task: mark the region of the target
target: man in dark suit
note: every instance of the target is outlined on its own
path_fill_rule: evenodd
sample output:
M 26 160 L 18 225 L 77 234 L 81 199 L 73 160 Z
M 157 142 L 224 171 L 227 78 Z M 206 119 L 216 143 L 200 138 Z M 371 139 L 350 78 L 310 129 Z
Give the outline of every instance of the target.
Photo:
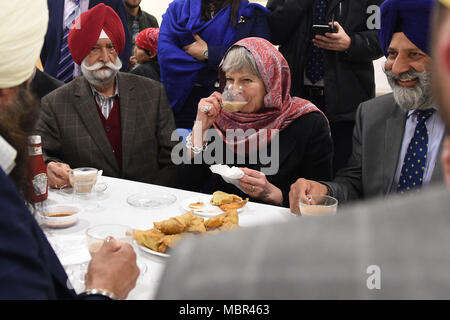
M 49 21 L 44 43 L 41 53 L 41 59 L 45 72 L 54 77 L 66 83 L 70 81 L 74 78 L 81 75 L 79 67 L 74 65 L 72 60 L 70 60 L 70 54 L 67 49 L 67 26 L 70 26 L 72 21 L 76 19 L 81 13 L 101 3 L 105 3 L 113 9 L 119 16 L 124 27 L 126 38 L 126 45 L 120 57 L 123 62 L 122 71 L 128 71 L 128 65 L 131 54 L 131 37 L 128 31 L 127 24 L 127 14 L 123 0 L 63 0 L 47 0 L 49 12 Z
M 431 0 L 417 2 L 416 6 L 411 6 L 405 0 L 385 1 L 381 7 L 381 19 L 380 42 L 387 58 L 385 72 L 390 84 L 393 89 L 393 93 L 362 103 L 357 111 L 355 128 L 353 136 L 353 150 L 347 166 L 338 172 L 334 180 L 330 182 L 317 182 L 300 178 L 291 188 L 290 196 L 292 212 L 299 212 L 298 199 L 305 199 L 307 194 L 329 194 L 342 202 L 362 198 L 406 192 L 417 189 L 433 181 L 441 181 L 439 157 L 445 130 L 444 125 L 437 112 L 439 108 L 434 101 L 431 86 L 431 61 L 428 43 L 429 15 L 431 11 Z M 397 17 L 400 13 L 404 14 L 401 19 Z
M 109 299 L 113 297 L 124 299 L 134 286 L 139 272 L 136 263 L 136 256 L 132 247 L 126 243 L 118 245 L 116 241 L 111 239 L 103 245 L 98 255 L 93 256 L 88 269 L 88 275 L 85 283 L 87 291 L 78 296 L 74 291 L 62 266 L 46 237 L 33 216 L 27 208 L 23 199 L 7 174 L 13 174 L 16 170 L 24 177 L 23 163 L 27 164 L 26 137 L 18 133 L 28 110 L 35 109 L 39 103 L 29 90 L 29 84 L 43 43 L 48 17 L 48 13 L 46 0 L 22 0 L 18 2 L 0 1 L 0 36 L 1 46 L 0 65 L 4 66 L 0 75 L 0 118 L 6 120 L 7 114 L 14 114 L 8 121 L 0 121 L 0 263 L 0 299 Z M 17 139 L 22 139 L 26 149 L 17 149 Z M 32 129 L 35 119 L 27 119 L 28 130 Z M 7 135 L 3 135 L 6 129 L 19 129 L 13 132 L 8 131 Z
M 128 28 L 132 38 L 133 45 L 134 47 L 135 40 L 138 34 L 143 30 L 149 28 L 160 28 L 157 19 L 152 15 L 142 10 L 140 6 L 141 0 L 125 0 L 126 10 L 127 10 Z
M 49 93 L 63 85 L 64 83 L 46 73 L 41 71 L 37 68 L 36 68 L 34 77 L 31 83 L 31 89 L 34 94 L 40 99 Z
M 323 111 L 329 120 L 332 137 L 335 149 L 333 164 L 333 175 L 339 169 L 345 166 L 352 149 L 352 133 L 355 122 L 355 116 L 358 105 L 362 102 L 375 97 L 375 86 L 373 61 L 381 57 L 382 53 L 377 39 L 376 20 L 371 17 L 383 0 L 269 0 L 266 7 L 272 11 L 268 19 L 271 32 L 271 42 L 280 45 L 279 49 L 288 61 L 292 74 L 291 94 L 311 101 Z M 315 35 L 312 25 L 327 25 L 334 21 L 335 33 L 329 32 L 324 35 Z
M 81 15 L 77 21 L 81 27 L 77 29 L 71 29 L 68 40 L 70 51 L 75 61 L 81 65 L 83 76 L 54 91 L 42 100 L 42 118 L 38 125 L 37 131 L 42 137 L 43 152 L 48 171 L 49 185 L 56 188 L 69 183 L 68 174 L 70 167 L 94 167 L 103 170 L 104 175 L 144 182 L 170 186 L 175 176 L 175 168 L 171 160 L 171 151 L 176 142 L 171 140 L 171 133 L 176 130 L 172 112 L 166 98 L 164 89 L 160 83 L 146 78 L 118 72 L 122 61 L 118 56 L 124 48 L 125 42 L 124 30 L 119 18 L 111 8 L 101 3 Z

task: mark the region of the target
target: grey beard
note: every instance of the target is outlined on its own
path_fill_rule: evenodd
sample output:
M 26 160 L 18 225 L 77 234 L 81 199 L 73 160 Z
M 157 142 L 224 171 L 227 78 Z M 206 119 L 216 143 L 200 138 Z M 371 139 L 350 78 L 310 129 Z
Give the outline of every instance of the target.
M 98 86 L 103 86 L 110 82 L 117 74 L 122 66 L 122 63 L 119 57 L 116 58 L 116 62 L 114 65 L 110 62 L 105 65 L 109 68 L 106 70 L 97 70 L 104 66 L 103 64 L 95 64 L 92 66 L 88 67 L 86 63 L 86 59 L 82 61 L 81 70 L 83 75 L 88 81 L 91 85 Z
M 407 111 L 416 110 L 423 110 L 431 108 L 434 104 L 434 101 L 432 93 L 431 78 L 431 74 L 429 71 L 419 72 L 412 70 L 396 76 L 391 70 L 386 70 L 383 66 L 383 70 L 393 91 L 394 98 L 396 102 L 402 109 Z M 398 85 L 396 80 L 403 79 L 407 79 L 410 78 L 418 78 L 418 84 L 414 87 L 403 87 Z

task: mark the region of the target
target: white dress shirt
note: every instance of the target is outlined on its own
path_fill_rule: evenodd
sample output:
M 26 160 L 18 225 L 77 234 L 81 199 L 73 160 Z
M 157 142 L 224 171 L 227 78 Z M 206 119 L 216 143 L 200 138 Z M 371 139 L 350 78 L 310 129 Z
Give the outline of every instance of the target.
M 445 126 L 438 113 L 438 107 L 433 107 L 436 111 L 427 119 L 425 123 L 428 133 L 428 148 L 423 180 L 424 185 L 429 183 L 431 179 L 435 166 L 437 158 L 440 154 L 440 148 L 445 132 Z M 413 111 L 409 111 L 408 114 L 403 137 L 401 151 L 398 161 L 396 172 L 391 190 L 392 194 L 396 192 L 397 186 L 400 176 L 405 155 L 410 142 L 414 134 L 417 123 L 417 116 Z

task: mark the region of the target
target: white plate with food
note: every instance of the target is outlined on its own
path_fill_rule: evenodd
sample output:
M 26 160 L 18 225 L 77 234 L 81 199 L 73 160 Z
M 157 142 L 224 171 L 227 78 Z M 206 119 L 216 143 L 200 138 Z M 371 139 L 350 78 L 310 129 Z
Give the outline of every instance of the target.
M 194 214 L 206 217 L 213 217 L 221 214 L 226 211 L 227 207 L 216 205 L 211 204 L 211 200 L 213 197 L 213 195 L 207 195 L 205 194 L 188 198 L 181 202 L 181 206 L 183 210 L 190 211 L 192 210 Z M 238 213 L 240 213 L 245 210 L 246 206 L 248 205 L 247 200 L 243 200 L 240 198 L 233 202 L 238 206 L 236 208 L 228 207 L 228 209 L 236 209 Z M 229 203 L 224 205 L 229 205 L 234 206 L 234 205 Z
M 135 243 L 140 249 L 141 250 L 147 253 L 158 256 L 167 258 L 171 256 L 170 255 L 166 253 L 163 253 L 152 250 L 146 247 L 135 242 Z

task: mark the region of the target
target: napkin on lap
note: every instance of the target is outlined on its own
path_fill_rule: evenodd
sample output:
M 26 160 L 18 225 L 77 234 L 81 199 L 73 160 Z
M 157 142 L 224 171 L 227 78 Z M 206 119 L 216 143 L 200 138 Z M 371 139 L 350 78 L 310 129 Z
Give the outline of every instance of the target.
M 210 170 L 214 173 L 221 175 L 224 180 L 225 181 L 234 185 L 239 189 L 244 192 L 245 192 L 241 187 L 238 182 L 241 178 L 245 175 L 244 172 L 237 167 L 234 166 L 230 168 L 228 165 L 215 164 L 210 166 Z

